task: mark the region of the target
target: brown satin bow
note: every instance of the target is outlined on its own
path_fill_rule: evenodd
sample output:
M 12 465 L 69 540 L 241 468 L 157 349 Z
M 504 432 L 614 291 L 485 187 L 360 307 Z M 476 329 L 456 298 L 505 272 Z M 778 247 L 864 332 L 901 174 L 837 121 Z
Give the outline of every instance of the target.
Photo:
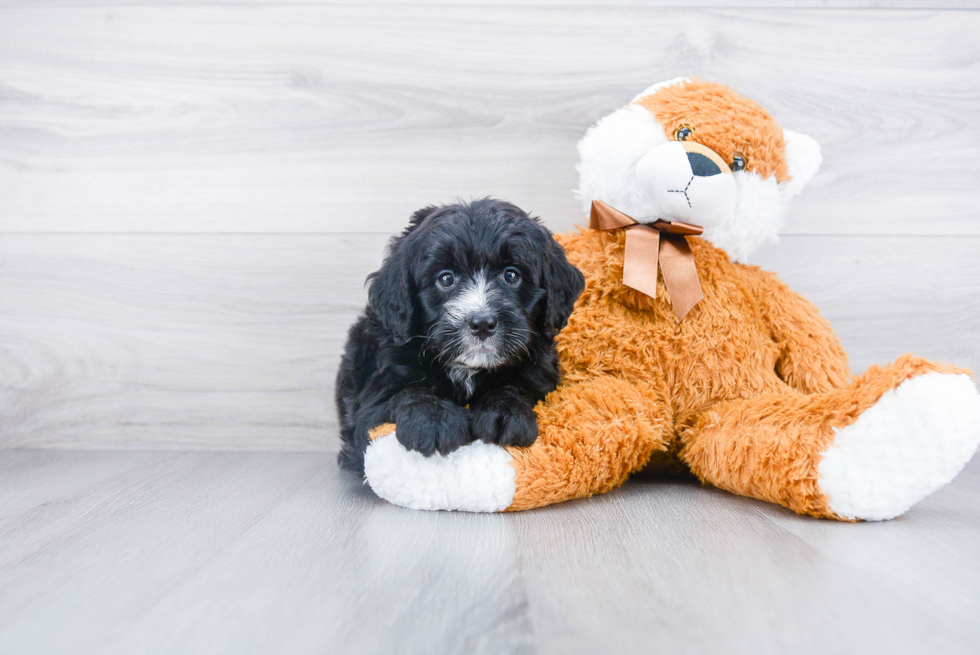
M 658 265 L 662 271 L 669 296 L 678 322 L 702 299 L 703 295 L 693 256 L 685 235 L 699 235 L 704 231 L 701 227 L 677 221 L 658 220 L 651 224 L 643 224 L 598 199 L 592 202 L 590 228 L 600 230 L 626 229 L 623 284 L 655 298 L 657 289 Z

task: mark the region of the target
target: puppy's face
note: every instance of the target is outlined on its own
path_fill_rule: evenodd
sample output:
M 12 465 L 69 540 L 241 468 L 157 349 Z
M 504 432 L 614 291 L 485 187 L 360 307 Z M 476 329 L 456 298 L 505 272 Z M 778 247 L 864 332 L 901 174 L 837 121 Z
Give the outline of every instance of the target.
M 514 205 L 494 200 L 481 201 L 426 209 L 416 213 L 409 228 L 393 242 L 387 260 L 372 282 L 371 301 L 383 322 L 391 326 L 396 341 L 423 338 L 425 352 L 446 366 L 488 370 L 520 360 L 536 336 L 550 337 L 563 327 L 583 286 L 581 274 L 571 266 L 549 232 Z
M 462 229 L 468 221 L 457 215 L 440 217 L 427 241 L 431 250 L 423 261 L 417 276 L 422 321 L 427 339 L 426 348 L 443 363 L 475 369 L 494 368 L 516 359 L 527 347 L 534 330 L 532 315 L 545 292 L 535 274 L 537 267 L 526 247 L 528 238 L 518 221 L 530 221 L 526 217 L 494 220 L 483 230 Z

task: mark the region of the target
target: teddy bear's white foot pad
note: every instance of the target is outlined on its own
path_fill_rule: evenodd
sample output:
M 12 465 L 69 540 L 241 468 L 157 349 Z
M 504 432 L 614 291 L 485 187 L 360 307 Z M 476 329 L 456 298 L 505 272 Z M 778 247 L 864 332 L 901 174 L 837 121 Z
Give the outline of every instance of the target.
M 913 505 L 952 480 L 976 451 L 980 440 L 980 395 L 971 379 L 965 375 L 931 373 L 907 380 L 884 394 L 852 424 L 837 431 L 833 445 L 823 452 L 819 467 L 819 485 L 833 511 L 841 517 L 868 520 L 886 520 L 901 515 Z
M 394 504 L 414 509 L 431 510 L 455 510 L 475 512 L 497 512 L 506 509 L 513 501 L 516 491 L 516 470 L 510 463 L 512 456 L 502 447 L 475 441 L 445 456 L 437 454 L 427 457 L 417 452 L 405 449 L 393 432 L 370 442 L 365 453 L 365 476 L 373 491 L 380 497 Z

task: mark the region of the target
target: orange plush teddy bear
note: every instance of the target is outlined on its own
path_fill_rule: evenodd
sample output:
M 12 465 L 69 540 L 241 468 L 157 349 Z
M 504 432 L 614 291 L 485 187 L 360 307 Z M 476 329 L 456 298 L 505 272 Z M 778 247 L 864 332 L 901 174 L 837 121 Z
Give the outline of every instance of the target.
M 537 409 L 539 438 L 527 449 L 474 442 L 446 456 L 425 457 L 400 446 L 391 424 L 377 428 L 365 456 L 366 480 L 380 497 L 410 508 L 480 511 L 523 510 L 609 491 L 640 470 L 689 470 L 705 483 L 817 517 L 845 520 L 892 519 L 952 479 L 972 456 L 980 442 L 980 395 L 966 371 L 909 355 L 851 378 L 846 356 L 832 330 L 816 308 L 769 273 L 741 263 L 758 245 L 775 238 L 784 206 L 815 173 L 820 163 L 819 146 L 807 136 L 783 130 L 764 109 L 725 86 L 682 78 L 651 87 L 591 128 L 579 145 L 580 198 L 593 209 L 591 227 L 559 238 L 570 261 L 585 274 L 586 288 L 558 342 L 564 381 Z

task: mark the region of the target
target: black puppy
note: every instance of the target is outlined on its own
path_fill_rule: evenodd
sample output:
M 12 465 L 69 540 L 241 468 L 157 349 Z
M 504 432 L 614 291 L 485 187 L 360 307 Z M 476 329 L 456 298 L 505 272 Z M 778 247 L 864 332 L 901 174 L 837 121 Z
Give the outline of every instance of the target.
M 397 423 L 396 438 L 407 448 L 428 456 L 437 451 L 445 455 L 475 439 L 503 445 L 529 446 L 538 437 L 533 405 L 558 386 L 559 372 L 554 337 L 563 328 L 584 285 L 583 275 L 567 261 L 563 250 L 547 229 L 514 205 L 490 198 L 473 202 L 426 208 L 415 213 L 403 233 L 391 240 L 383 266 L 369 277 L 369 301 L 364 313 L 351 328 L 335 386 L 343 446 L 338 460 L 342 467 L 362 472 L 369 430 L 383 423 Z

